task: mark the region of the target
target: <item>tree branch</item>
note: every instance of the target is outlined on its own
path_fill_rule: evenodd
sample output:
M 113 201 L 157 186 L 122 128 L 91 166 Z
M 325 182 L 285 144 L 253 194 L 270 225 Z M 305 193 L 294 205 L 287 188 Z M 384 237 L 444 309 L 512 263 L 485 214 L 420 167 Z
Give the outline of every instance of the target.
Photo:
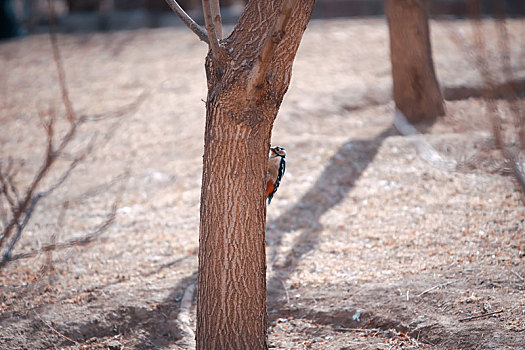
M 2 185 L 0 191 L 0 195 L 1 193 L 5 197 L 7 202 L 11 208 L 16 208 L 17 204 L 18 204 L 15 200 L 11 195 L 9 191 L 12 186 L 13 185 L 9 183 L 9 173 L 3 174 L 1 167 L 1 163 L 0 166 L 0 184 Z
M 11 157 L 8 157 L 7 165 L 4 169 L 1 159 L 0 162 L 0 229 L 1 227 L 0 236 L 0 242 L 2 242 L 6 233 L 6 229 L 11 223 L 10 215 L 12 217 L 16 215 L 19 206 L 21 202 L 21 197 L 15 183 L 14 177 L 19 171 L 18 167 L 14 167 L 14 163 Z M 10 214 L 7 214 L 9 210 Z
M 511 62 L 510 40 L 505 17 L 503 12 L 498 14 L 497 22 L 498 34 L 498 43 L 503 75 L 506 83 L 502 84 L 503 88 L 503 92 L 509 100 L 509 108 L 514 119 L 514 125 L 517 131 L 519 149 L 523 149 L 525 145 L 525 133 L 524 116 L 522 112 L 521 114 L 517 91 L 512 86 L 513 76 Z
M 41 114 L 41 121 L 47 136 L 46 149 L 42 163 L 23 195 L 21 197 L 15 183 L 14 178 L 18 170 L 12 167 L 13 163 L 10 158 L 5 168 L 0 161 L 0 248 L 7 246 L 0 261 L 0 267 L 4 266 L 8 261 L 12 260 L 11 252 L 19 240 L 32 215 L 40 200 L 48 196 L 65 182 L 79 163 L 83 162 L 93 149 L 96 139 L 95 135 L 85 149 L 70 162 L 69 166 L 47 190 L 38 192 L 40 186 L 64 151 L 75 138 L 79 127 L 87 120 L 86 116 L 77 117 L 70 100 L 67 85 L 56 36 L 53 26 L 54 16 L 53 2 L 49 0 L 51 25 L 50 36 L 52 47 L 62 93 L 62 101 L 66 110 L 66 115 L 69 122 L 69 127 L 64 136 L 57 140 L 57 145 L 54 144 L 56 115 L 52 109 L 47 116 Z M 78 244 L 87 244 L 113 222 L 118 201 L 114 203 L 113 213 L 104 224 L 92 234 L 85 237 L 80 240 L 70 241 L 57 246 L 58 248 Z M 144 101 L 146 94 L 142 93 L 130 106 L 115 115 L 120 116 L 131 108 L 137 108 Z M 53 244 L 43 250 L 48 251 L 52 250 L 55 245 Z M 9 215 L 4 209 L 6 206 L 12 211 Z M 111 135 L 108 131 L 105 141 L 109 140 Z
M 256 88 L 262 87 L 267 72 L 272 60 L 276 48 L 282 40 L 285 34 L 285 29 L 291 16 L 292 11 L 299 0 L 284 0 L 272 28 L 267 36 L 263 47 L 260 54 L 255 63 L 249 78 L 247 87 L 248 91 L 248 96 L 251 96 Z
M 211 2 L 210 7 L 215 29 L 218 40 L 222 40 L 223 36 L 222 24 L 222 20 L 220 12 L 220 7 L 219 0 L 211 0 Z
M 55 12 L 53 4 L 53 0 L 48 1 L 50 12 L 50 22 L 49 31 L 53 54 L 57 69 L 62 96 L 62 100 L 66 110 L 66 115 L 69 122 L 73 124 L 77 120 L 76 114 L 73 108 L 72 103 L 69 97 L 69 92 L 67 86 L 67 82 L 64 68 L 58 45 L 57 36 L 55 30 L 55 18 L 56 20 Z
M 65 78 L 65 74 L 60 74 L 61 62 L 56 61 L 60 59 L 60 54 L 57 55 L 58 48 L 52 27 L 50 29 L 50 36 L 54 53 L 54 59 L 56 62 L 60 83 L 62 90 L 62 100 L 66 109 L 66 114 L 70 124 L 69 130 L 62 139 L 57 149 L 53 147 L 54 121 L 55 115 L 51 114 L 50 119 L 43 122 L 44 128 L 48 137 L 45 157 L 44 161 L 27 190 L 23 199 L 18 201 L 17 205 L 13 209 L 13 214 L 11 220 L 4 229 L 0 238 L 0 247 L 2 247 L 5 240 L 9 238 L 14 228 L 20 226 L 20 221 L 25 211 L 29 206 L 34 194 L 42 180 L 50 170 L 58 157 L 73 139 L 76 134 L 78 127 L 85 122 L 86 117 L 77 118 L 69 99 L 69 95 Z M 53 6 L 50 1 L 50 11 L 53 12 Z
M 220 48 L 219 41 L 213 18 L 212 8 L 210 4 L 210 0 L 202 0 L 203 11 L 205 22 L 206 29 L 211 50 L 214 57 L 217 58 L 220 56 Z
M 205 43 L 209 44 L 209 40 L 206 31 L 191 18 L 182 8 L 177 2 L 176 0 L 165 0 L 170 7 L 179 17 L 187 27 L 191 30 L 198 36 L 200 40 L 205 42 Z
M 509 162 L 515 179 L 521 188 L 522 194 L 525 194 L 525 174 L 521 167 L 519 160 L 519 147 L 517 151 L 512 149 L 505 144 L 504 136 L 502 130 L 502 120 L 497 103 L 494 97 L 496 88 L 496 80 L 489 64 L 487 47 L 482 29 L 482 25 L 480 12 L 480 1 L 474 1 L 475 8 L 474 31 L 474 39 L 478 49 L 476 52 L 476 65 L 481 74 L 484 83 L 487 87 L 484 98 L 487 103 L 489 117 L 492 125 L 492 133 L 496 147 L 501 153 L 504 159 Z M 512 71 L 510 64 L 510 58 L 509 39 L 506 27 L 505 19 L 503 16 L 498 19 L 498 41 L 502 64 L 503 75 L 507 81 L 511 80 Z M 510 109 L 514 116 L 519 138 L 521 143 L 522 136 L 525 132 L 521 127 L 522 119 L 519 109 L 516 103 L 516 94 L 511 88 L 507 88 L 503 91 L 509 98 L 511 105 Z
M 76 167 L 92 150 L 92 143 L 85 151 L 71 162 L 68 168 L 52 186 L 45 191 L 39 193 L 35 196 L 31 198 L 30 203 L 24 211 L 24 217 L 22 222 L 18 221 L 13 225 L 16 226 L 16 232 L 4 253 L 3 259 L 0 263 L 0 266 L 4 265 L 10 258 L 11 252 L 20 238 L 22 233 L 29 221 L 37 204 L 41 199 L 46 197 L 63 184 L 71 174 Z M 2 239 L 4 239 L 3 235 Z
M 55 115 L 51 114 L 50 119 L 43 122 L 44 128 L 48 138 L 45 159 L 30 185 L 22 200 L 19 200 L 17 204 L 13 209 L 13 214 L 11 220 L 4 229 L 0 238 L 0 247 L 2 247 L 6 238 L 7 240 L 16 226 L 20 230 L 20 221 L 22 216 L 30 205 L 33 199 L 33 195 L 37 189 L 41 181 L 49 171 L 58 157 L 72 140 L 76 134 L 78 127 L 85 122 L 85 117 L 77 118 L 70 100 L 64 71 L 58 46 L 56 35 L 54 31 L 54 22 L 55 18 L 53 2 L 49 0 L 50 18 L 50 38 L 62 93 L 62 101 L 66 110 L 66 115 L 70 125 L 68 132 L 62 139 L 57 149 L 55 149 L 53 143 Z
M 38 249 L 12 256 L 4 254 L 3 258 L 0 262 L 0 269 L 4 267 L 8 263 L 15 260 L 25 259 L 37 256 L 45 252 L 49 252 L 62 249 L 70 248 L 76 246 L 83 246 L 92 242 L 108 229 L 115 221 L 117 208 L 120 201 L 120 197 L 114 201 L 111 210 L 104 221 L 91 232 L 82 237 L 72 239 L 68 241 L 57 243 L 48 244 Z

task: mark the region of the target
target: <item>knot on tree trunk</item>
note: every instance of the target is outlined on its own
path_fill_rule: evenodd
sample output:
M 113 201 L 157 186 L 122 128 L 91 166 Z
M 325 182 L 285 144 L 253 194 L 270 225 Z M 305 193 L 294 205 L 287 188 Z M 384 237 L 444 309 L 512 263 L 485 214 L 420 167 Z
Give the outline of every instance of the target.
M 274 44 L 279 44 L 282 40 L 285 34 L 285 31 L 281 29 L 273 33 L 271 38 Z

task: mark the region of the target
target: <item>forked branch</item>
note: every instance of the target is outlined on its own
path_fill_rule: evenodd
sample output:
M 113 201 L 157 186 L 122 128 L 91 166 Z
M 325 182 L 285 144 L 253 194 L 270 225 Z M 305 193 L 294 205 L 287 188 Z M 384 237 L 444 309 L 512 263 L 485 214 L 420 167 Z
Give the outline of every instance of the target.
M 5 227 L 0 237 L 0 246 L 1 248 L 5 240 L 9 238 L 14 228 L 20 226 L 20 221 L 29 207 L 33 198 L 34 194 L 40 183 L 53 166 L 58 157 L 72 140 L 77 130 L 78 126 L 84 122 L 85 118 L 81 118 L 78 120 L 72 123 L 68 132 L 61 141 L 59 147 L 56 149 L 52 147 L 53 130 L 52 127 L 54 121 L 50 121 L 46 128 L 46 131 L 48 135 L 48 145 L 44 161 L 31 183 L 22 199 L 16 202 L 12 207 L 12 217 Z M 7 175 L 0 172 L 0 177 L 5 178 L 1 181 L 2 184 L 6 183 L 5 179 Z M 5 188 L 4 184 L 1 188 Z M 51 116 L 52 120 L 55 118 Z
M 200 40 L 205 42 L 208 44 L 210 43 L 206 31 L 191 18 L 181 7 L 176 0 L 165 0 L 170 7 L 179 17 L 187 27 L 191 30 L 198 36 Z
M 93 149 L 95 141 L 95 136 L 88 145 L 71 160 L 66 170 L 61 173 L 56 181 L 44 191 L 39 190 L 45 179 L 49 179 L 49 173 L 54 169 L 58 159 L 63 156 L 65 151 L 72 143 L 78 133 L 79 128 L 88 118 L 84 116 L 77 117 L 69 98 L 69 94 L 56 36 L 51 25 L 50 35 L 59 81 L 62 91 L 62 99 L 66 112 L 67 118 L 70 123 L 68 129 L 61 138 L 55 141 L 57 135 L 55 129 L 56 115 L 53 109 L 47 115 L 41 114 L 41 120 L 47 136 L 46 148 L 43 161 L 24 193 L 18 190 L 14 178 L 18 170 L 13 166 L 13 162 L 10 158 L 5 167 L 0 161 L 0 248 L 4 250 L 0 263 L 0 268 L 8 262 L 14 259 L 11 253 L 29 222 L 37 206 L 42 199 L 50 195 L 66 181 L 79 163 L 83 162 Z M 64 247 L 87 244 L 103 231 L 113 222 L 118 201 L 116 200 L 112 213 L 105 222 L 92 234 L 82 238 L 66 242 L 56 247 Z M 54 20 L 52 1 L 50 1 L 50 22 Z M 145 95 L 139 96 L 138 102 L 132 105 L 138 108 Z M 43 248 L 43 251 L 51 251 L 55 245 L 53 244 Z
M 262 50 L 253 68 L 248 81 L 248 96 L 252 96 L 256 88 L 262 87 L 269 67 L 274 56 L 274 53 L 277 47 L 282 40 L 285 34 L 285 29 L 291 17 L 292 12 L 299 0 L 284 0 L 281 6 L 281 8 L 270 31 L 266 37 Z

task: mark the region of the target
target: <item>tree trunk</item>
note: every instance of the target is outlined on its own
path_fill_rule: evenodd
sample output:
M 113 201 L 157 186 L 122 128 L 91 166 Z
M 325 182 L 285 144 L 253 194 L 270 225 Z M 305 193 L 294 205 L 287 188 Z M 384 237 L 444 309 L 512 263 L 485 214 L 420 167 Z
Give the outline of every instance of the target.
M 313 0 L 275 0 L 263 2 L 250 1 L 232 34 L 221 42 L 221 51 L 208 54 L 206 61 L 208 87 L 200 219 L 199 269 L 197 311 L 197 349 L 267 349 L 266 278 L 265 227 L 266 220 L 265 185 L 272 126 L 290 81 L 293 60 L 313 7 Z M 281 4 L 287 1 L 295 4 L 281 30 L 276 30 L 274 25 L 282 12 Z M 264 73 L 262 81 L 252 79 L 261 68 Z
M 262 191 L 266 174 L 264 158 L 268 158 L 269 125 L 261 125 L 261 131 L 247 125 L 237 124 L 231 120 L 231 113 L 239 112 L 225 106 L 221 108 L 215 105 L 207 112 L 201 209 L 198 299 L 197 349 L 266 349 L 266 289 L 265 230 L 266 207 Z
M 443 99 L 435 74 L 430 44 L 428 19 L 426 9 L 426 0 L 385 0 L 385 10 L 389 27 L 394 99 L 398 109 L 402 111 L 409 121 L 416 122 L 423 120 L 430 120 L 445 114 Z

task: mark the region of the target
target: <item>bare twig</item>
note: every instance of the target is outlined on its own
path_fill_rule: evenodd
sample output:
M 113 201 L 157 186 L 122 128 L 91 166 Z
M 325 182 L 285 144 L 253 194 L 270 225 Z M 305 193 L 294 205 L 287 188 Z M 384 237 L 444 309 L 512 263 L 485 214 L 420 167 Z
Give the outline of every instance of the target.
M 53 0 L 48 0 L 49 7 L 50 13 L 50 21 L 49 32 L 54 58 L 55 63 L 56 63 L 59 80 L 62 96 L 62 100 L 66 110 L 66 114 L 67 118 L 70 123 L 74 123 L 77 118 L 70 99 L 67 84 L 64 67 L 58 46 L 58 42 L 55 30 L 55 11 L 53 6 L 54 2 Z
M 111 187 L 129 178 L 129 171 L 126 171 L 106 182 L 90 188 L 86 191 L 74 197 L 68 199 L 68 204 L 71 206 L 78 205 L 82 203 L 87 199 L 108 191 Z
M 0 186 L 1 184 L 0 193 L 1 195 L 2 193 L 11 208 L 15 208 L 17 204 L 17 201 L 13 197 L 11 192 L 14 185 L 14 184 L 9 180 L 13 178 L 10 175 L 10 168 L 9 164 L 4 172 L 2 169 L 1 163 L 0 166 Z
M 56 115 L 54 110 L 52 110 L 49 114 L 48 118 L 43 118 L 42 121 L 42 125 L 47 135 L 47 154 L 52 154 L 54 150 L 53 137 L 54 139 L 54 127 L 56 120 Z
M 44 320 L 35 312 L 35 314 L 40 321 L 53 331 L 53 332 L 67 340 L 77 345 L 77 346 L 81 346 L 84 345 L 71 338 L 65 335 L 57 330 L 50 324 Z
M 525 282 L 525 279 L 520 275 L 516 272 L 511 270 L 511 274 L 512 273 L 517 277 L 523 282 Z
M 7 209 L 5 205 L 6 203 L 2 200 L 0 200 L 0 231 L 3 232 L 4 227 L 7 226 L 8 218 Z M 0 196 L 1 198 L 1 194 Z
M 19 169 L 14 166 L 14 162 L 12 158 L 9 158 L 5 170 L 2 169 L 2 165 L 0 161 L 0 198 L 3 194 L 9 206 L 13 209 L 17 206 L 20 201 L 20 195 L 15 183 L 14 179 Z
M 9 256 L 6 261 L 5 257 L 0 263 L 0 268 L 4 267 L 9 262 L 17 260 L 31 258 L 47 252 L 69 248 L 76 246 L 83 246 L 92 242 L 108 229 L 114 222 L 116 217 L 116 213 L 120 199 L 120 198 L 113 203 L 111 212 L 109 213 L 104 221 L 90 233 L 82 237 L 71 239 L 71 240 L 54 244 L 49 244 L 29 252 Z
M 475 57 L 475 65 L 480 73 L 486 88 L 484 91 L 484 98 L 487 103 L 487 107 L 492 129 L 493 138 L 496 146 L 500 151 L 504 159 L 510 164 L 514 177 L 520 186 L 522 196 L 525 192 L 525 174 L 519 163 L 519 147 L 517 151 L 505 145 L 504 136 L 502 130 L 502 120 L 499 112 L 497 103 L 494 98 L 496 86 L 495 74 L 491 71 L 488 59 L 487 47 L 482 29 L 482 23 L 480 11 L 481 5 L 479 0 L 474 0 L 469 2 L 470 7 L 475 16 L 473 23 L 473 40 L 476 44 Z M 496 14 L 498 18 L 497 22 L 498 28 L 498 38 L 499 50 L 501 57 L 503 75 L 507 81 L 503 91 L 510 101 L 510 109 L 514 117 L 514 121 L 521 146 L 525 138 L 525 130 L 522 113 L 516 102 L 517 97 L 510 84 L 512 72 L 510 61 L 510 53 L 509 38 L 503 11 Z
M 10 174 L 9 176 L 8 174 L 7 180 L 9 186 L 17 202 L 21 201 L 20 200 L 20 195 L 18 190 L 16 186 L 15 187 L 14 176 L 16 174 Z
M 170 7 L 179 17 L 187 27 L 191 30 L 198 36 L 200 40 L 205 42 L 205 43 L 209 44 L 209 40 L 206 31 L 191 18 L 181 7 L 176 0 L 165 0 Z
M 12 214 L 16 207 L 18 200 L 16 203 L 12 198 L 9 190 L 10 186 L 8 183 L 10 176 L 12 162 L 12 158 L 9 158 L 6 169 L 4 171 L 2 162 L 0 160 L 0 222 L 1 226 L 0 238 L 3 237 L 5 228 L 8 224 L 9 220 L 9 216 L 8 211 Z M 5 200 L 1 199 L 5 196 Z
M 219 41 L 223 39 L 222 18 L 221 18 L 219 0 L 211 0 L 210 7 L 216 33 Z
M 487 99 L 494 140 L 496 147 L 503 150 L 504 144 L 501 132 L 501 119 L 497 111 L 497 106 L 492 96 L 491 96 L 496 84 L 494 76 L 489 68 L 487 56 L 487 47 L 484 34 L 483 35 L 481 12 L 481 5 L 479 0 L 474 0 L 469 2 L 470 8 L 474 15 L 473 26 L 473 41 L 477 48 L 474 52 L 475 64 L 480 73 L 484 83 L 487 89 L 484 89 L 484 97 L 486 101 Z
M 499 311 L 488 313 L 478 315 L 465 318 L 459 320 L 459 322 L 469 321 L 472 320 L 487 317 L 492 315 L 499 314 L 504 312 L 504 310 L 501 310 Z
M 60 142 L 56 149 L 53 142 L 54 132 L 55 114 L 51 111 L 49 119 L 43 121 L 43 125 L 47 135 L 47 147 L 44 161 L 27 190 L 22 199 L 17 201 L 16 205 L 11 205 L 12 209 L 12 215 L 11 219 L 4 228 L 0 238 L 0 247 L 2 247 L 5 240 L 10 237 L 15 227 L 17 227 L 17 233 L 15 237 L 11 242 L 10 246 L 16 243 L 23 229 L 29 220 L 32 210 L 28 211 L 30 207 L 34 208 L 39 199 L 46 195 L 45 192 L 51 192 L 63 182 L 70 174 L 72 167 L 62 175 L 62 179 L 56 183 L 57 186 L 40 194 L 33 198 L 35 192 L 38 188 L 42 180 L 50 170 L 59 156 L 75 137 L 79 126 L 85 122 L 86 117 L 77 118 L 70 101 L 62 62 L 58 47 L 56 36 L 52 24 L 50 27 L 50 36 L 60 84 L 62 92 L 62 101 L 65 107 L 67 118 L 70 123 L 69 129 Z M 53 22 L 53 2 L 50 0 L 49 3 L 51 15 L 51 22 Z M 72 164 L 77 164 L 80 160 L 74 160 Z M 7 249 L 7 257 L 12 248 Z M 4 177 L 0 172 L 0 178 Z M 33 204 L 34 198 L 36 200 Z
M 381 330 L 373 328 L 369 329 L 363 328 L 348 328 L 340 327 L 338 328 L 334 328 L 334 331 L 341 332 L 362 332 L 366 333 L 373 332 L 378 332 Z
M 136 97 L 132 102 L 115 111 L 103 113 L 95 115 L 90 116 L 86 118 L 89 122 L 93 121 L 97 121 L 104 120 L 112 118 L 120 118 L 133 112 L 137 111 L 146 99 L 150 94 L 150 91 L 144 90 L 141 94 Z
M 444 287 L 451 284 L 458 282 L 456 281 L 448 281 L 450 282 L 443 283 L 432 287 L 424 291 L 417 295 L 419 297 L 420 297 L 424 295 L 433 290 Z
M 31 203 L 33 195 L 43 178 L 47 174 L 58 157 L 75 136 L 78 128 L 85 120 L 85 118 L 77 118 L 69 100 L 69 95 L 62 64 L 55 36 L 51 25 L 50 30 L 50 35 L 54 54 L 54 58 L 57 67 L 60 85 L 62 90 L 62 101 L 66 109 L 67 118 L 71 124 L 68 131 L 61 141 L 57 149 L 53 148 L 54 118 L 53 112 L 50 118 L 44 125 L 48 139 L 48 145 L 44 162 L 40 168 L 25 195 L 23 199 L 19 201 L 13 211 L 13 216 L 5 228 L 0 239 L 0 248 L 4 242 L 11 234 L 14 227 L 19 225 L 21 217 Z M 53 5 L 51 0 L 49 4 L 51 12 L 51 21 L 53 17 Z
M 496 148 L 500 151 L 503 158 L 509 164 L 513 174 L 521 189 L 520 194 L 525 203 L 525 174 L 519 163 L 519 150 L 523 148 L 525 143 L 525 123 L 523 112 L 519 106 L 517 95 L 512 86 L 512 66 L 511 68 L 509 37 L 503 10 L 500 5 L 496 13 L 498 35 L 497 40 L 502 70 L 501 74 L 506 81 L 499 85 L 495 79 L 496 75 L 491 68 L 489 63 L 487 45 L 483 31 L 483 25 L 481 15 L 481 0 L 471 0 L 467 2 L 470 11 L 474 17 L 472 24 L 472 40 L 475 46 L 469 49 L 468 57 L 479 72 L 485 87 L 482 91 L 482 96 L 487 104 L 488 114 L 492 129 L 492 135 Z M 514 118 L 514 124 L 518 138 L 519 147 L 512 149 L 505 144 L 502 128 L 502 119 L 495 99 L 500 92 L 510 104 L 510 110 Z M 459 47 L 464 45 L 464 40 L 454 33 L 451 37 Z
M 97 135 L 93 136 L 87 146 L 72 159 L 65 171 L 61 173 L 52 185 L 43 191 L 40 189 L 42 181 L 49 173 L 58 159 L 64 156 L 64 152 L 75 138 L 79 127 L 87 120 L 86 116 L 77 117 L 70 100 L 63 66 L 53 25 L 54 19 L 53 1 L 49 1 L 51 21 L 50 35 L 52 47 L 62 93 L 62 99 L 66 112 L 66 117 L 70 124 L 64 135 L 55 143 L 55 129 L 56 115 L 54 110 L 50 110 L 45 117 L 41 115 L 42 124 L 47 136 L 46 149 L 42 163 L 24 193 L 20 195 L 14 180 L 17 170 L 10 159 L 5 167 L 0 164 L 0 217 L 2 221 L 0 227 L 0 249 L 5 247 L 0 264 L 0 268 L 6 265 L 9 261 L 32 257 L 44 252 L 49 252 L 74 246 L 88 244 L 105 231 L 114 220 L 116 213 L 116 208 L 120 198 L 116 200 L 110 213 L 104 222 L 93 231 L 85 236 L 60 243 L 56 243 L 56 235 L 52 236 L 51 244 L 46 245 L 39 249 L 13 256 L 11 254 L 41 199 L 50 195 L 68 179 L 77 165 L 84 161 L 93 149 Z M 122 111 L 117 116 L 127 113 L 131 108 L 136 110 L 148 94 L 144 92 L 129 106 Z M 65 208 L 59 216 L 59 226 L 63 219 L 65 213 Z M 9 214 L 4 210 L 6 206 L 11 210 Z M 110 137 L 109 132 L 106 136 L 106 141 Z
M 256 88 L 262 88 L 266 75 L 268 69 L 274 56 L 274 53 L 276 48 L 282 40 L 285 34 L 285 29 L 291 17 L 292 10 L 296 7 L 298 0 L 284 0 L 281 6 L 281 9 L 276 17 L 272 27 L 266 38 L 260 54 L 257 59 L 248 79 L 247 89 L 248 91 L 248 96 L 252 96 Z
M 67 211 L 69 207 L 69 201 L 65 201 L 62 206 L 60 213 L 57 219 L 56 230 L 51 234 L 50 245 L 56 245 L 58 233 L 64 226 Z M 53 271 L 52 260 L 52 251 L 48 251 L 46 254 L 46 261 L 42 268 L 42 271 Z
M 123 121 L 123 117 L 126 116 L 130 117 L 135 114 L 151 92 L 145 90 L 132 102 L 115 111 L 109 112 L 87 117 L 87 121 L 93 121 L 106 120 L 112 118 L 118 118 L 111 125 L 106 128 L 107 132 L 105 132 L 104 137 L 97 143 L 97 147 L 100 147 L 106 144 L 113 136 L 116 131 Z
M 85 156 L 84 154 L 72 161 L 68 168 L 60 177 L 50 188 L 45 191 L 39 193 L 31 199 L 30 204 L 25 211 L 24 216 L 22 222 L 16 224 L 16 232 L 15 234 L 3 255 L 2 261 L 0 261 L 0 267 L 10 260 L 10 255 L 12 250 L 20 238 L 23 231 L 29 221 L 36 206 L 41 199 L 46 197 L 64 183 L 74 169 Z
M 0 268 L 4 266 L 10 261 L 34 256 L 40 253 L 58 249 L 66 248 L 70 246 L 87 244 L 106 229 L 114 219 L 114 214 L 108 218 L 105 224 L 98 228 L 95 232 L 81 239 L 76 239 L 65 243 L 48 245 L 37 251 L 20 254 L 11 258 L 11 253 L 14 247 L 19 240 L 23 231 L 31 218 L 35 208 L 41 199 L 46 197 L 52 193 L 66 181 L 79 163 L 80 163 L 92 152 L 95 141 L 95 137 L 92 138 L 86 149 L 71 161 L 68 167 L 60 176 L 54 184 L 44 191 L 34 194 L 40 183 L 52 166 L 58 156 L 75 136 L 78 125 L 84 122 L 85 116 L 74 122 L 56 150 L 52 146 L 48 147 L 46 157 L 43 164 L 28 189 L 23 201 L 19 202 L 13 212 L 13 216 L 10 221 L 4 229 L 0 238 L 0 243 L 9 238 L 16 227 L 14 235 L 7 246 L 0 263 Z M 47 128 L 48 137 L 53 138 L 50 133 L 51 128 Z M 0 180 L 4 177 L 0 175 Z M 48 144 L 53 145 L 49 141 Z
M 68 169 L 55 184 L 49 189 L 34 197 L 34 194 L 42 180 L 49 171 L 58 157 L 58 156 L 71 141 L 76 133 L 78 126 L 84 122 L 85 118 L 80 118 L 72 123 L 68 133 L 64 136 L 57 150 L 47 148 L 45 159 L 30 185 L 23 199 L 17 203 L 16 207 L 14 207 L 12 217 L 10 221 L 4 229 L 0 238 L 0 247 L 2 246 L 5 240 L 9 238 L 16 225 L 20 233 L 21 220 L 26 223 L 22 225 L 22 230 L 29 219 L 26 214 L 31 214 L 32 210 L 26 211 L 33 205 L 32 209 L 40 199 L 52 192 L 66 180 L 70 173 L 80 160 L 83 160 L 84 156 L 74 160 Z M 52 144 L 52 142 L 48 140 L 48 144 Z M 53 138 L 48 134 L 48 138 Z M 27 217 L 22 218 L 23 214 Z
M 210 0 L 202 0 L 203 11 L 208 39 L 209 44 L 212 54 L 215 58 L 219 58 L 221 49 L 218 38 L 214 20 L 213 19 L 213 14 L 212 9 L 210 4 Z
M 512 70 L 510 60 L 509 36 L 504 15 L 501 13 L 498 22 L 498 40 L 501 57 L 503 73 L 507 82 L 512 81 Z M 523 123 L 523 119 L 517 100 L 517 94 L 507 83 L 505 91 L 506 95 L 510 97 L 510 109 L 514 119 L 515 126 L 518 131 L 518 137 L 520 146 L 518 150 L 522 148 L 524 140 L 525 131 Z M 504 156 L 511 164 L 514 175 L 522 190 L 522 193 L 525 193 L 525 174 L 520 166 L 517 152 L 513 151 L 502 143 L 501 150 Z M 498 138 L 502 139 L 501 129 L 499 129 L 500 134 Z

